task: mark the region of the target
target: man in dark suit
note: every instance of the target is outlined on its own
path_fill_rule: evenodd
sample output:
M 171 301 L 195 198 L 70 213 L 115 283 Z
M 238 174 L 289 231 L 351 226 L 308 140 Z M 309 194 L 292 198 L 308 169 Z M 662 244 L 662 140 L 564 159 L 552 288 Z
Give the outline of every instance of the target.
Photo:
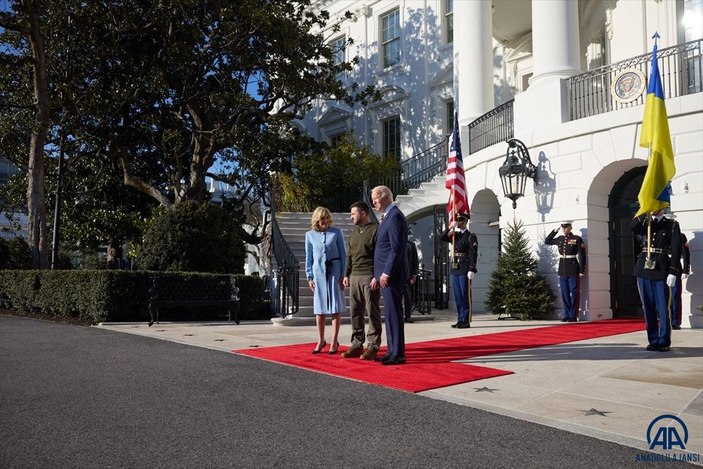
M 665 218 L 661 210 L 649 214 L 636 217 L 632 220 L 630 226 L 633 233 L 640 236 L 644 239 L 644 245 L 635 265 L 634 273 L 636 277 L 644 314 L 647 334 L 649 344 L 646 350 L 666 352 L 670 350 L 671 340 L 670 303 L 671 288 L 674 287 L 681 268 L 682 241 L 679 224 L 675 220 Z
M 690 252 L 688 240 L 684 233 L 681 233 L 681 255 L 682 265 L 677 275 L 676 283 L 671 289 L 672 300 L 671 303 L 672 310 L 671 321 L 671 325 L 672 329 L 677 330 L 681 329 L 682 315 L 682 279 L 687 278 L 690 273 Z M 665 217 L 675 220 L 677 215 L 668 213 Z
M 413 290 L 418 276 L 419 266 L 418 251 L 415 242 L 410 239 L 410 232 L 406 245 L 405 252 L 406 270 L 408 277 L 404 291 L 404 314 L 406 323 L 413 323 L 411 316 L 413 305 Z
M 399 365 L 405 363 L 404 317 L 402 308 L 403 292 L 408 275 L 406 271 L 405 252 L 405 245 L 407 241 L 408 225 L 404 215 L 393 203 L 393 194 L 387 186 L 377 186 L 370 192 L 374 209 L 381 215 L 376 237 L 376 245 L 374 255 L 374 278 L 372 282 L 372 289 L 380 286 L 384 304 L 384 309 L 387 349 L 386 353 L 381 359 L 382 365 Z

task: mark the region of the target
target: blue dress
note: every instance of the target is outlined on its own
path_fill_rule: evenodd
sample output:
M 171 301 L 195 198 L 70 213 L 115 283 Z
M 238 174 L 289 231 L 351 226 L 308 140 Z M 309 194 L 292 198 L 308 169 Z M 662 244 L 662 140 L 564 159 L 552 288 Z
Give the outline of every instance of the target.
M 311 230 L 306 233 L 305 241 L 306 261 L 306 276 L 315 282 L 315 290 L 313 300 L 313 314 L 334 314 L 346 311 L 346 303 L 343 291 L 340 283 L 344 276 L 346 257 L 344 238 L 340 229 L 330 226 L 326 231 L 322 232 Z

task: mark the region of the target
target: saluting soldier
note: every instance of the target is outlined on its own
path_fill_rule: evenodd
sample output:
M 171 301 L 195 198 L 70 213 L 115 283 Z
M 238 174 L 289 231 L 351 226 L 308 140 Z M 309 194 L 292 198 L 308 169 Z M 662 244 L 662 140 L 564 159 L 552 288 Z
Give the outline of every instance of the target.
M 586 266 L 586 256 L 585 243 L 581 237 L 572 233 L 572 220 L 562 221 L 560 226 L 549 233 L 545 240 L 545 245 L 558 245 L 559 258 L 558 273 L 564 310 L 561 322 L 576 322 L 578 317 L 580 285 L 580 278 L 585 274 Z M 557 236 L 561 228 L 563 235 Z
M 645 348 L 650 351 L 669 351 L 671 343 L 671 317 L 670 302 L 671 288 L 675 286 L 677 278 L 681 272 L 681 263 L 682 242 L 679 224 L 675 220 L 667 218 L 662 215 L 662 209 L 649 214 L 633 218 L 630 224 L 633 233 L 640 236 L 644 241 L 642 251 L 639 255 L 636 262 L 633 275 L 637 277 L 637 282 L 644 314 L 649 345 Z
M 452 325 L 453 328 L 469 328 L 472 308 L 471 283 L 477 271 L 476 267 L 478 254 L 477 249 L 478 245 L 477 236 L 468 230 L 468 214 L 457 214 L 456 221 L 451 223 L 441 237 L 442 241 L 454 244 L 453 255 L 451 259 L 451 274 L 452 284 L 458 317 L 457 323 Z

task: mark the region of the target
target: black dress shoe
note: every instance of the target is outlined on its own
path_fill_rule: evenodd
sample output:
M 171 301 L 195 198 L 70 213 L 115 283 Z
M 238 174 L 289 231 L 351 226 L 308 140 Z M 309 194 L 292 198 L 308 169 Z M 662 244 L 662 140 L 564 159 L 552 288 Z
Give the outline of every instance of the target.
M 405 323 L 414 323 L 414 321 L 410 318 L 406 318 L 405 321 Z
M 577 318 L 568 318 L 568 322 L 577 322 Z
M 392 356 L 391 358 L 387 360 L 382 362 L 383 365 L 401 365 L 406 363 L 406 361 L 405 357 L 401 356 Z
M 656 350 L 660 352 L 666 352 L 670 351 L 670 346 L 659 346 Z
M 656 344 L 649 344 L 646 348 L 647 351 L 655 351 L 659 350 L 659 346 Z
M 673 325 L 672 328 L 674 330 L 680 330 L 681 328 L 681 326 L 679 325 Z
M 392 356 L 392 355 L 388 353 L 386 353 L 381 357 L 376 360 L 383 363 L 393 357 Z
M 565 317 L 561 319 L 561 322 L 566 322 L 569 320 L 567 319 L 569 318 Z
M 462 323 L 458 322 L 452 325 L 451 326 L 452 328 L 456 328 Z
M 470 328 L 470 323 L 468 322 L 464 322 L 462 323 L 458 323 L 456 327 L 456 328 L 461 329 Z

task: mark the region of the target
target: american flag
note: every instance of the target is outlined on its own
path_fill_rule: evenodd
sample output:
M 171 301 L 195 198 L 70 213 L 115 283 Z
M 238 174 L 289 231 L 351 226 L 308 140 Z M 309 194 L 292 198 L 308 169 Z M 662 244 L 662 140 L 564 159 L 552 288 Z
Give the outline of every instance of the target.
M 458 113 L 455 113 L 454 120 L 454 127 L 450 146 L 445 187 L 450 190 L 449 202 L 447 207 L 448 217 L 448 223 L 451 224 L 456 218 L 456 214 L 463 214 L 470 215 L 470 211 L 466 193 L 466 188 L 459 132 Z

